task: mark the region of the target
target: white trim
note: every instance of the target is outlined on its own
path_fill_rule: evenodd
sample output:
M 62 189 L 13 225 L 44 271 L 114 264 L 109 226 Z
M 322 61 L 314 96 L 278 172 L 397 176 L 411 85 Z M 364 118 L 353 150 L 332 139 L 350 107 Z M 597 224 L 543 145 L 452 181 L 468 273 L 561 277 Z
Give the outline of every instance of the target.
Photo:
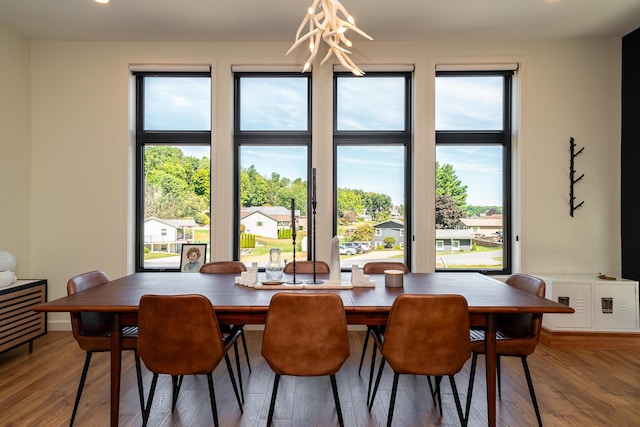
M 412 72 L 415 70 L 415 66 L 412 64 L 393 64 L 373 65 L 375 64 L 364 65 L 358 64 L 359 68 L 366 72 Z M 335 64 L 333 67 L 334 72 L 351 72 L 351 70 L 339 64 Z
M 436 71 L 499 71 L 518 70 L 520 64 L 514 63 L 481 63 L 475 64 L 463 63 L 458 64 L 436 64 Z
M 234 72 L 301 72 L 303 66 L 299 65 L 280 65 L 274 64 L 252 65 L 240 64 L 242 65 L 231 65 L 231 71 Z M 310 69 L 308 72 L 312 71 Z

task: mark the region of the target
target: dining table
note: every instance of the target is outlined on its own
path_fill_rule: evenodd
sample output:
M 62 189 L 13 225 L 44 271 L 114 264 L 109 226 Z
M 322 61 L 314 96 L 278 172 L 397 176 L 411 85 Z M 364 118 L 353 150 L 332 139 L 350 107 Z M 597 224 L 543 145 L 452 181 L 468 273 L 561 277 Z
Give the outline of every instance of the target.
M 279 286 L 260 286 L 261 272 L 256 286 L 244 286 L 236 283 L 237 275 L 169 272 L 139 272 L 116 279 L 104 285 L 34 306 L 33 310 L 39 312 L 102 312 L 111 314 L 111 346 L 110 359 L 111 379 L 110 426 L 118 426 L 122 343 L 122 327 L 126 325 L 136 325 L 140 298 L 147 294 L 166 295 L 189 294 L 201 294 L 210 299 L 220 324 L 264 325 L 271 299 L 277 292 L 334 293 L 342 298 L 348 325 L 385 325 L 394 300 L 401 294 L 461 294 L 467 301 L 471 325 L 485 328 L 486 352 L 487 421 L 489 426 L 496 426 L 496 321 L 498 315 L 512 313 L 574 313 L 571 307 L 516 289 L 499 280 L 479 273 L 464 272 L 411 273 L 404 275 L 402 287 L 386 287 L 384 274 L 370 276 L 371 282 L 370 286 L 351 286 L 349 273 L 343 273 L 341 283 L 329 284 L 329 275 L 295 275 L 296 279 L 303 282 L 323 281 L 323 284 L 286 285 L 292 277 L 285 275 L 283 284 Z

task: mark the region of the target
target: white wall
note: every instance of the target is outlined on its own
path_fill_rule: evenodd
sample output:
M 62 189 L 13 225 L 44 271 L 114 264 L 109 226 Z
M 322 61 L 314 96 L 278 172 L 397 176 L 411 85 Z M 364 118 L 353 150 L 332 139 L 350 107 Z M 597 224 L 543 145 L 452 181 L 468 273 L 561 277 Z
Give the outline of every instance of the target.
M 14 254 L 18 261 L 17 274 L 21 277 L 28 277 L 30 273 L 31 246 L 30 241 L 30 211 L 31 159 L 29 110 L 30 106 L 30 72 L 29 68 L 30 58 L 29 41 L 8 28 L 0 25 L 0 177 L 0 250 L 5 250 Z
M 304 57 L 284 56 L 289 43 L 132 43 L 32 41 L 31 46 L 31 80 L 12 101 L 22 104 L 21 93 L 31 91 L 31 124 L 18 127 L 23 141 L 31 131 L 31 156 L 27 147 L 11 154 L 10 173 L 31 181 L 31 206 L 24 202 L 14 217 L 0 212 L 0 227 L 13 228 L 5 222 L 31 216 L 30 224 L 22 227 L 30 236 L 30 267 L 20 274 L 50 279 L 50 299 L 64 296 L 67 278 L 92 269 L 102 269 L 113 278 L 130 273 L 132 252 L 132 147 L 129 64 L 211 64 L 213 68 L 213 216 L 212 259 L 229 259 L 232 252 L 232 137 L 232 64 L 287 65 L 302 64 Z M 430 271 L 434 268 L 433 193 L 434 180 L 433 79 L 435 63 L 521 62 L 517 189 L 519 270 L 531 272 L 598 272 L 620 275 L 620 201 L 619 192 L 621 39 L 527 42 L 425 42 L 403 43 L 362 42 L 354 59 L 359 64 L 415 64 L 414 210 L 428 213 L 415 221 L 414 270 Z M 329 259 L 331 228 L 331 183 L 322 177 L 331 177 L 332 82 L 330 66 L 315 67 L 313 86 L 313 162 L 318 178 L 318 234 L 318 258 Z M 571 135 L 585 150 L 575 165 L 586 176 L 576 187 L 577 201 L 586 201 L 573 218 L 569 216 L 568 142 Z M 8 43 L 24 57 L 24 44 L 0 33 L 0 43 Z M 14 234 L 7 241 L 22 250 L 25 241 Z M 52 315 L 50 320 L 65 322 L 69 317 Z M 29 189 L 20 182 L 19 196 Z M 17 119 L 29 123 L 22 113 Z

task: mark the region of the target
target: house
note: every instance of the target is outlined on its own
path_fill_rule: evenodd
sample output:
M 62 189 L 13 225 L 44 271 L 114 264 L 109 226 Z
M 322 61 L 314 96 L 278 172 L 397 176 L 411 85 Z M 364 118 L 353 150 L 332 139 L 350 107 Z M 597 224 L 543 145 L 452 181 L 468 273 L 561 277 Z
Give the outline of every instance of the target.
M 458 230 L 468 230 L 476 237 L 496 235 L 495 234 L 503 231 L 503 220 L 502 215 L 491 215 L 489 216 L 485 216 L 466 218 L 461 218 L 454 224 L 454 228 Z
M 280 206 L 261 206 L 259 207 L 252 207 L 242 208 L 240 213 L 241 219 L 241 225 L 244 226 L 244 232 L 267 238 L 278 239 L 278 230 L 282 228 L 291 228 L 291 210 Z M 300 212 L 296 209 L 295 213 L 297 221 Z
M 384 242 L 384 238 L 391 237 L 396 241 L 391 246 L 397 246 L 404 247 L 404 222 L 396 219 L 392 219 L 377 224 L 373 226 L 374 230 L 374 237 L 373 244 L 376 248 L 388 246 L 388 244 Z
M 145 219 L 144 228 L 144 246 L 152 252 L 158 252 L 179 253 L 183 243 L 193 243 L 194 233 L 194 229 L 198 226 L 194 219 L 160 219 L 153 217 Z
M 473 239 L 473 234 L 469 230 L 451 229 L 436 229 L 436 239 L 435 244 L 436 252 L 446 252 L 469 251 L 472 249 Z

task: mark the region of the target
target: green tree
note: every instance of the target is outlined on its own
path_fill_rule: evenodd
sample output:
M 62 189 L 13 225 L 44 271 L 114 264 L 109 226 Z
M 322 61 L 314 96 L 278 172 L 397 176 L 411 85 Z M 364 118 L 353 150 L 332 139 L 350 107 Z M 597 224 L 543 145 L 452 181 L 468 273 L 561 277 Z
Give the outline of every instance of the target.
M 466 205 L 467 191 L 467 186 L 462 184 L 461 180 L 457 176 L 451 164 L 445 164 L 441 166 L 438 161 L 436 164 L 436 196 L 441 195 L 449 196 L 455 203 L 455 205 L 463 211 Z
M 362 197 L 362 191 L 345 188 L 338 188 L 337 202 L 338 216 L 342 218 L 346 217 L 351 218 L 354 216 L 347 213 L 349 212 L 354 213 L 357 220 L 357 214 L 363 213 L 364 207 L 364 203 Z
M 390 216 L 390 212 L 392 204 L 392 201 L 390 196 L 380 193 L 368 192 L 364 194 L 364 203 L 367 213 L 371 215 L 374 221 L 382 221 L 388 219 Z
M 463 217 L 463 211 L 459 209 L 454 200 L 449 195 L 437 195 L 435 202 L 435 223 L 436 229 L 451 229 L 457 220 Z
M 358 241 L 365 242 L 373 240 L 375 230 L 374 230 L 373 226 L 366 224 L 358 225 L 352 234 L 353 241 Z
M 384 238 L 383 241 L 385 244 L 385 248 L 393 248 L 394 243 L 396 243 L 396 239 L 395 238 L 391 236 L 388 236 Z

